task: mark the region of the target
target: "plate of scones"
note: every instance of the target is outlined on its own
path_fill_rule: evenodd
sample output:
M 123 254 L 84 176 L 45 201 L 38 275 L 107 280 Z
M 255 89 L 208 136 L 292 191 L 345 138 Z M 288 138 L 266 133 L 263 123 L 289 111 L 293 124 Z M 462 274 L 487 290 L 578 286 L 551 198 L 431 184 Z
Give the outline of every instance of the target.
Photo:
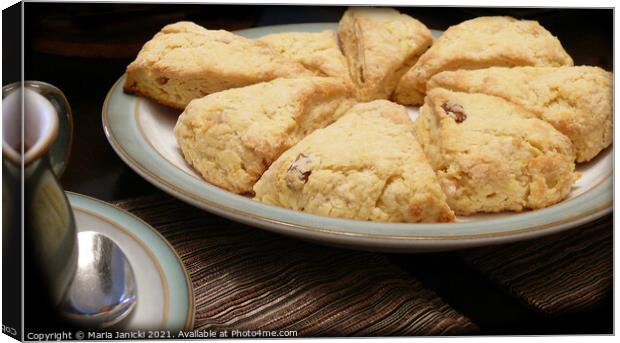
M 135 171 L 162 190 L 194 206 L 245 224 L 320 243 L 367 250 L 410 252 L 449 250 L 510 242 L 552 234 L 584 224 L 612 211 L 613 189 L 613 106 L 612 73 L 595 66 L 576 66 L 558 39 L 537 22 L 506 17 L 480 17 L 459 23 L 442 32 L 428 29 L 421 21 L 390 8 L 350 7 L 338 23 L 295 24 L 254 28 L 239 31 L 209 30 L 191 22 L 171 23 L 160 30 L 143 47 L 107 95 L 102 112 L 105 134 L 117 154 Z

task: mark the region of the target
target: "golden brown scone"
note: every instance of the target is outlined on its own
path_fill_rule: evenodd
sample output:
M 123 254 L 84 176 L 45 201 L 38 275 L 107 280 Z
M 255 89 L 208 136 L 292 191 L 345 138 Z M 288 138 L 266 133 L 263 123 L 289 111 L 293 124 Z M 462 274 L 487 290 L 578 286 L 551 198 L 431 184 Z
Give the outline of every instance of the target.
M 237 193 L 249 193 L 256 181 L 273 161 L 284 151 L 296 143 L 309 133 L 333 122 L 355 103 L 351 86 L 340 79 L 317 77 L 286 79 L 282 78 L 267 82 L 220 92 L 192 101 L 178 119 L 174 131 L 177 141 L 186 160 L 190 164 L 209 182 L 230 191 Z
M 497 96 L 521 106 L 551 124 L 559 131 L 570 138 L 576 150 L 576 162 L 589 161 L 612 143 L 613 129 L 612 125 L 613 109 L 612 74 L 600 68 L 584 66 L 577 67 L 526 67 L 504 68 L 498 67 L 475 70 L 463 70 L 442 72 L 434 76 L 427 84 L 428 89 L 439 87 L 462 92 L 487 94 Z
M 318 33 L 300 32 L 290 32 L 270 34 L 259 39 L 259 41 L 265 42 L 273 47 L 288 59 L 299 62 L 307 69 L 311 71 L 317 76 L 334 77 L 350 80 L 347 67 L 346 61 L 337 43 L 334 30 L 326 30 Z
M 432 43 L 432 35 L 426 26 L 417 20 L 412 18 L 393 9 L 385 8 L 350 7 L 339 22 L 338 35 L 341 47 L 347 60 L 351 78 L 356 86 L 358 94 L 358 101 L 368 101 L 376 99 L 388 99 L 392 94 L 398 82 L 404 73 L 415 63 L 418 58 Z
M 241 87 L 281 77 L 296 77 L 312 74 L 297 62 L 286 59 L 268 44 L 248 39 L 223 30 L 209 30 L 190 22 L 180 22 L 166 26 L 143 46 L 136 59 L 127 68 L 124 88 L 125 92 L 151 97 L 163 104 L 183 110 L 191 100 L 213 93 L 231 88 Z
M 572 66 L 573 62 L 570 56 L 566 53 L 558 39 L 551 34 L 536 21 L 520 20 L 509 17 L 479 17 L 448 28 L 401 79 L 396 89 L 394 96 L 395 101 L 405 105 L 421 105 L 419 93 L 426 93 L 426 82 L 434 75 L 442 71 L 464 69 L 480 69 L 496 66 L 512 67 L 517 66 Z
M 412 123 L 405 108 L 385 100 L 377 100 L 372 102 L 359 104 L 355 106 L 333 124 L 323 129 L 316 130 L 280 156 L 254 186 L 256 200 L 269 204 L 320 215 L 362 220 L 394 222 L 446 222 L 454 220 L 454 214 L 447 205 L 435 175 L 414 135 Z
M 570 140 L 547 123 L 520 107 L 498 97 L 481 94 L 463 93 L 434 88 L 429 91 L 415 123 L 416 135 L 439 179 L 450 208 L 460 215 L 468 215 L 479 212 L 521 211 L 525 209 L 538 209 L 557 203 L 567 196 L 574 181 L 574 150 Z

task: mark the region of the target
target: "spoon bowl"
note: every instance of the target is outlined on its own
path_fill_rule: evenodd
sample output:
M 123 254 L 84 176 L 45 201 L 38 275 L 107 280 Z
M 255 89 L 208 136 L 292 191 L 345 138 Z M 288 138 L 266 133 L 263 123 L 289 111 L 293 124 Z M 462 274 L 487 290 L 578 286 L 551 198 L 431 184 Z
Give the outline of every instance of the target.
M 137 298 L 137 289 L 133 271 L 125 255 L 115 242 L 98 232 L 90 231 L 78 232 L 77 236 L 79 249 L 77 268 L 74 278 L 67 292 L 65 300 L 62 306 L 62 313 L 69 319 L 80 325 L 91 327 L 106 327 L 116 324 L 127 316 L 135 306 Z

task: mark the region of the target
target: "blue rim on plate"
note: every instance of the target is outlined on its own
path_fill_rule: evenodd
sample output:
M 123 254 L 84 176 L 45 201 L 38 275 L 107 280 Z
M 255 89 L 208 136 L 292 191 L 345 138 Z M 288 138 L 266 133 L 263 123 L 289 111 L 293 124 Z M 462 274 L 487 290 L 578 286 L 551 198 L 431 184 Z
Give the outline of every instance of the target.
M 157 268 L 166 290 L 163 301 L 166 313 L 163 314 L 164 321 L 160 329 L 175 329 L 192 330 L 193 326 L 195 313 L 192 282 L 179 256 L 167 240 L 156 230 L 137 216 L 103 201 L 83 195 L 66 191 L 67 196 L 74 211 L 81 212 L 87 215 L 94 216 L 112 225 L 138 243 L 152 259 Z M 141 266 L 131 266 L 135 270 Z
M 175 197 L 200 208 L 237 221 L 283 234 L 333 245 L 375 250 L 410 252 L 448 250 L 510 242 L 537 237 L 562 231 L 596 219 L 612 211 L 612 171 L 585 193 L 544 209 L 512 214 L 508 217 L 469 222 L 421 224 L 368 222 L 319 216 L 263 204 L 243 196 L 228 192 L 186 173 L 160 155 L 141 134 L 135 111 L 140 98 L 123 93 L 122 87 L 124 75 L 113 86 L 106 97 L 102 111 L 102 120 L 106 136 L 116 153 L 135 171 L 154 185 Z M 252 39 L 270 33 L 292 31 L 314 32 L 326 29 L 335 29 L 335 23 L 318 24 L 298 24 L 256 28 L 236 32 Z

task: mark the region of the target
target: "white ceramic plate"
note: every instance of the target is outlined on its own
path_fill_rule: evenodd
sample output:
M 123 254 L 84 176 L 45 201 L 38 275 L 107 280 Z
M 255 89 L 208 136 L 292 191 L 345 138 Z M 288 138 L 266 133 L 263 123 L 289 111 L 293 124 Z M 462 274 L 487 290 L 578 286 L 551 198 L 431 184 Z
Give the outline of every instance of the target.
M 132 331 L 139 330 L 189 330 L 193 329 L 194 307 L 192 284 L 179 257 L 167 241 L 157 231 L 134 215 L 104 202 L 79 194 L 66 192 L 73 209 L 78 232 L 85 231 L 94 231 L 104 234 L 115 242 L 123 251 L 132 267 L 137 284 L 137 304 L 129 316 L 113 327 L 119 329 Z
M 251 225 L 280 233 L 327 244 L 374 250 L 412 252 L 446 250 L 509 242 L 537 237 L 565 230 L 595 219 L 612 210 L 612 163 L 613 152 L 611 147 L 602 152 L 594 161 L 576 167 L 583 175 L 576 183 L 568 198 L 560 203 L 541 210 L 518 213 L 505 213 L 459 217 L 457 223 L 435 224 L 401 224 L 358 221 L 318 216 L 262 204 L 245 197 L 228 192 L 206 182 L 185 162 L 177 145 L 172 130 L 180 112 L 160 105 L 152 100 L 123 93 L 122 88 L 124 77 L 120 77 L 107 96 L 103 108 L 103 125 L 109 141 L 116 152 L 130 167 L 156 186 L 176 197 L 202 209 Z M 315 32 L 336 27 L 334 23 L 300 24 L 265 27 L 244 30 L 236 32 L 253 39 L 270 33 L 293 31 Z M 409 108 L 413 119 L 417 114 L 417 108 Z

